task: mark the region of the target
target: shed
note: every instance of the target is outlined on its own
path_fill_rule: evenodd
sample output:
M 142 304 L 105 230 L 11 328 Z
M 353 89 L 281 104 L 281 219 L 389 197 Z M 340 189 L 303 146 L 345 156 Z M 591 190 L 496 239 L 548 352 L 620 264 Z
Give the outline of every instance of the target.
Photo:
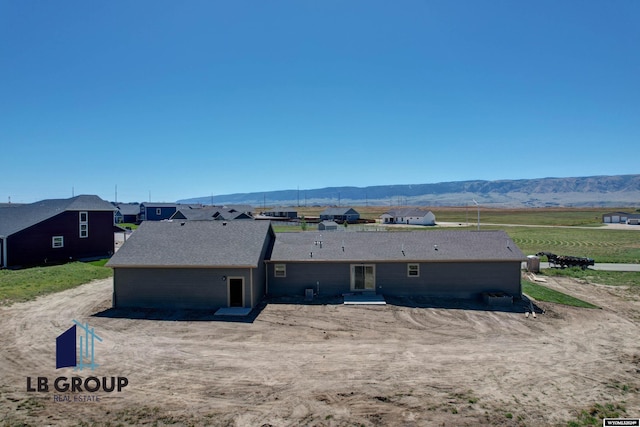
M 326 220 L 321 222 L 318 225 L 318 230 L 324 230 L 329 231 L 338 229 L 338 224 L 335 222 Z

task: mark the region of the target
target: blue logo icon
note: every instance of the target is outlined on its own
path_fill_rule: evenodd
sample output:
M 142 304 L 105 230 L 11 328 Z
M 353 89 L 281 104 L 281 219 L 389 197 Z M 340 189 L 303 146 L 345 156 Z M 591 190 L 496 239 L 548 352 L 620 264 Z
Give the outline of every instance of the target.
M 73 319 L 74 325 L 66 331 L 56 338 L 56 369 L 67 367 L 74 367 L 74 370 L 82 370 L 87 367 L 93 370 L 100 365 L 95 364 L 94 344 L 96 339 L 102 343 L 102 338 L 97 335 L 92 327 L 91 329 L 88 323 L 83 324 Z M 79 341 L 79 351 L 77 354 L 77 327 L 80 327 L 85 333 L 80 332 Z

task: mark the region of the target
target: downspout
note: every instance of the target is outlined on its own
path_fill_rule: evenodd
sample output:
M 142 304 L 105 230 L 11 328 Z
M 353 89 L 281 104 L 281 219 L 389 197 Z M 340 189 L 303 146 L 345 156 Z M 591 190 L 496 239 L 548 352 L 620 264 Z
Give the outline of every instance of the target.
M 269 277 L 268 270 L 268 265 L 269 265 L 266 260 L 264 260 L 265 268 L 265 295 L 269 295 L 269 291 L 268 278 Z
M 250 268 L 250 288 L 251 308 L 255 307 L 254 306 L 254 293 L 253 288 L 254 290 L 253 281 L 253 268 Z
M 8 268 L 7 246 L 7 237 L 5 236 L 0 236 L 0 239 L 2 239 L 2 267 L 7 268 Z

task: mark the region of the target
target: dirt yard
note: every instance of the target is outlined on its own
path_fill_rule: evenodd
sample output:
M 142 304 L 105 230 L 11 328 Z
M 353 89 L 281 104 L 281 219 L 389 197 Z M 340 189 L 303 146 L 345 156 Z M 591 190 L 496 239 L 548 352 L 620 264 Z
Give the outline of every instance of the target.
M 0 308 L 0 420 L 2 425 L 135 425 L 312 426 L 373 425 L 396 426 L 563 425 L 594 404 L 622 404 L 628 417 L 640 417 L 640 295 L 627 289 L 577 283 L 568 279 L 549 279 L 547 285 L 601 306 L 599 310 L 580 309 L 550 304 L 538 304 L 546 313 L 526 317 L 522 306 L 509 311 L 489 311 L 481 306 L 454 304 L 448 307 L 428 301 L 396 300 L 385 306 L 344 306 L 333 300 L 310 304 L 294 301 L 272 301 L 248 322 L 213 319 L 209 314 L 110 311 L 112 283 L 110 278 L 33 301 Z M 104 340 L 96 345 L 96 362 L 101 365 L 94 371 L 73 372 L 72 368 L 55 370 L 55 338 L 72 325 L 72 319 L 89 323 Z M 76 402 L 72 400 L 91 393 L 27 392 L 27 377 L 48 377 L 50 382 L 61 376 L 126 376 L 130 384 L 119 393 L 95 392 L 101 401 Z M 55 402 L 56 395 L 69 398 L 71 402 Z

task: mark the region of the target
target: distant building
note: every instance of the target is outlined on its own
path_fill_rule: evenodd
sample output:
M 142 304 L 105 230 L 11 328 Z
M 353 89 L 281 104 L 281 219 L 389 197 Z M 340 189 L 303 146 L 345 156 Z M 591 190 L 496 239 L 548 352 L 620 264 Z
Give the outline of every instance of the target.
M 115 205 L 117 209 L 116 214 L 116 223 L 136 223 L 140 220 L 138 218 L 140 214 L 140 205 L 136 203 L 123 203 Z
M 623 212 L 613 212 L 605 214 L 602 217 L 602 222 L 605 223 L 626 223 L 630 214 Z
M 275 208 L 261 213 L 265 216 L 277 218 L 281 218 L 294 219 L 298 217 L 298 213 L 297 210 L 288 208 Z
M 352 208 L 342 207 L 334 207 L 325 209 L 320 215 L 320 220 L 322 221 L 326 220 L 339 222 L 340 223 L 344 222 L 353 223 L 357 222 L 360 218 L 360 214 Z
M 326 220 L 321 222 L 318 225 L 318 230 L 326 231 L 337 230 L 339 225 L 335 222 Z
M 435 225 L 435 216 L 431 211 L 414 208 L 406 208 L 402 209 L 395 209 L 386 212 L 380 216 L 381 219 L 384 224 L 400 224 L 423 225 Z
M 230 210 L 224 207 L 216 206 L 203 206 L 199 207 L 187 206 L 177 210 L 170 218 L 172 220 L 226 220 L 249 219 L 253 219 L 253 217 L 248 213 L 244 211 Z
M 174 203 L 164 203 L 146 202 L 140 204 L 139 221 L 157 221 L 169 219 L 178 209 L 178 204 Z

